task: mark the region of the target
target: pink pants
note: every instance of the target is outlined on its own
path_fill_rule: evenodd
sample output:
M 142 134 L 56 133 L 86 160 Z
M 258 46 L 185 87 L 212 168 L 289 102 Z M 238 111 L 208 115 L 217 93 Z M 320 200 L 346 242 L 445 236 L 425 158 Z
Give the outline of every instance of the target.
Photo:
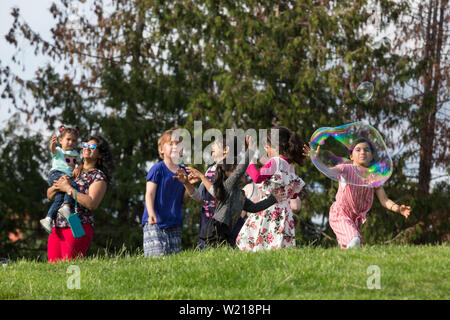
M 361 231 L 364 220 L 361 216 L 355 216 L 351 217 L 341 212 L 335 211 L 332 209 L 329 215 L 329 223 L 336 236 L 340 249 L 346 248 L 347 245 L 353 238 L 358 237 L 362 243 Z
M 90 223 L 84 223 L 82 226 L 85 232 L 84 236 L 80 238 L 74 238 L 70 227 L 62 228 L 52 228 L 52 232 L 49 236 L 47 249 L 48 257 L 48 262 L 55 263 L 59 261 L 70 260 L 77 258 L 84 257 L 86 253 L 94 234 L 93 229 Z

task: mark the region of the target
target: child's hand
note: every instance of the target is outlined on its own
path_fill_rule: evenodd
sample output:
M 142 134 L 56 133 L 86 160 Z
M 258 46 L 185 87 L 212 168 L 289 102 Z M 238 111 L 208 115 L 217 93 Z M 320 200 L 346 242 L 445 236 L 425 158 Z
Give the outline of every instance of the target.
M 190 184 L 195 184 L 201 181 L 200 178 L 198 178 L 190 174 L 188 176 L 188 180 Z
M 400 212 L 399 213 L 405 217 L 407 219 L 409 216 L 411 212 L 411 210 L 410 206 L 401 205 L 399 209 Z
M 157 223 L 157 218 L 154 212 L 152 212 L 148 214 L 148 221 L 147 221 L 149 225 L 153 225 Z
M 304 144 L 303 149 L 303 156 L 308 157 L 310 157 L 311 148 L 308 145 Z M 320 149 L 320 144 L 315 151 L 315 155 L 317 155 L 317 153 L 318 153 Z
M 189 173 L 189 175 L 191 178 L 195 178 L 202 179 L 203 175 L 200 171 L 192 167 L 186 167 L 186 169 Z
M 61 192 L 68 192 L 72 187 L 70 184 L 70 178 L 66 175 L 62 175 L 58 180 L 54 182 L 53 187 L 54 185 L 55 189 Z
M 179 180 L 183 185 L 190 183 L 187 175 L 183 169 L 179 168 L 176 173 L 174 177 L 175 178 Z
M 253 140 L 252 136 L 246 136 L 246 145 L 247 145 L 249 149 L 254 151 L 256 148 L 256 144 Z

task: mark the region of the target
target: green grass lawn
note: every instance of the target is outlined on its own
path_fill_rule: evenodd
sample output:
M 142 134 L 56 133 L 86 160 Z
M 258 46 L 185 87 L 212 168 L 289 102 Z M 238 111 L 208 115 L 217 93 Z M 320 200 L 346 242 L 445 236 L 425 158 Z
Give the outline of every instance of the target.
M 346 250 L 305 247 L 274 251 L 251 253 L 224 248 L 202 251 L 185 251 L 176 255 L 159 258 L 146 258 L 141 255 L 120 254 L 110 258 L 98 256 L 70 262 L 51 264 L 26 260 L 18 260 L 5 267 L 0 266 L 0 299 L 166 299 L 246 300 L 351 299 L 450 299 L 450 247 L 446 245 L 434 246 L 377 246 Z M 79 270 L 79 288 L 70 288 L 77 285 L 72 265 Z M 377 275 L 369 266 L 377 266 L 379 273 L 379 290 L 375 279 Z

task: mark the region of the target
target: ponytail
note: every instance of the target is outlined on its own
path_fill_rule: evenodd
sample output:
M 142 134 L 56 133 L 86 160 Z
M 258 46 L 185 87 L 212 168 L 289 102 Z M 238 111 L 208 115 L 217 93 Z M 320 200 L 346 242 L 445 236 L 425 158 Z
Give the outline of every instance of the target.
M 224 185 L 223 183 L 226 178 L 226 175 L 223 164 L 218 164 L 216 168 L 214 184 L 213 182 L 214 191 L 214 195 L 215 199 L 219 202 L 223 202 L 225 197 L 225 190 Z

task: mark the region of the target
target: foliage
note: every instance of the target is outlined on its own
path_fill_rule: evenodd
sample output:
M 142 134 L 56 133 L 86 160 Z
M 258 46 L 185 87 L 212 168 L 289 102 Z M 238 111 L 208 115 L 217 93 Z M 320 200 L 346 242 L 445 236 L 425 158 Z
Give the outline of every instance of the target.
M 318 127 L 338 125 L 364 119 L 380 129 L 388 139 L 411 110 L 411 105 L 399 99 L 392 90 L 399 83 L 404 83 L 415 76 L 411 69 L 413 59 L 395 53 L 389 41 L 376 42 L 367 29 L 375 25 L 381 33 L 392 23 L 396 23 L 408 7 L 405 1 L 251 1 L 185 1 L 115 0 L 109 5 L 102 0 L 78 1 L 59 0 L 49 8 L 55 20 L 51 39 L 44 39 L 22 20 L 18 7 L 11 10 L 14 21 L 6 39 L 20 51 L 18 40 L 24 38 L 35 48 L 35 53 L 48 57 L 49 63 L 37 69 L 33 79 L 23 79 L 0 62 L 0 83 L 3 87 L 2 98 L 11 101 L 16 111 L 26 115 L 28 121 L 42 120 L 51 132 L 61 123 L 80 126 L 83 138 L 95 132 L 102 133 L 112 146 L 116 167 L 114 178 L 100 207 L 96 212 L 95 238 L 91 250 L 99 250 L 105 247 L 120 248 L 123 244 L 133 250 L 143 245 L 140 221 L 144 206 L 145 175 L 151 164 L 159 160 L 155 141 L 163 131 L 172 127 L 184 127 L 193 134 L 193 122 L 201 119 L 203 129 L 216 128 L 223 131 L 228 128 L 268 128 L 276 124 L 283 125 L 298 133 L 306 141 Z M 310 162 L 303 167 L 298 167 L 297 172 L 307 183 L 307 196 L 297 220 L 299 243 L 335 244 L 332 233 L 325 221 L 319 228 L 310 222 L 314 215 L 327 216 L 337 186 L 317 171 Z M 49 204 L 44 200 L 45 186 L 41 171 L 48 163 L 46 142 L 39 135 L 26 137 L 23 143 L 34 145 L 27 152 L 43 149 L 32 169 L 37 180 L 33 182 L 33 221 L 42 216 Z M 386 215 L 383 208 L 375 203 L 365 235 L 370 243 L 386 241 L 412 224 Z M 404 175 L 405 161 L 411 154 L 402 152 L 394 158 L 396 168 L 387 188 L 389 197 L 403 202 L 416 204 L 408 191 L 417 187 Z M 189 203 L 184 211 L 183 246 L 194 247 L 200 208 L 199 204 Z M 363 80 L 373 81 L 377 93 L 371 102 L 362 105 L 352 94 L 356 85 Z M 27 209 L 16 205 L 2 190 L 2 209 L 25 216 Z M 2 166 L 13 166 L 12 171 L 4 171 L 5 184 L 14 183 L 18 164 L 10 164 L 10 159 L 2 158 Z M 28 241 L 42 237 L 42 230 L 34 228 Z M 11 139 L 18 131 L 10 130 L 4 133 L 4 139 Z M 87 8 L 86 14 L 73 14 L 73 8 Z M 413 122 L 405 131 L 410 132 L 418 128 Z M 393 150 L 397 140 L 386 139 Z M 18 227 L 9 222 L 8 231 Z M 31 152 L 17 157 L 30 157 Z

